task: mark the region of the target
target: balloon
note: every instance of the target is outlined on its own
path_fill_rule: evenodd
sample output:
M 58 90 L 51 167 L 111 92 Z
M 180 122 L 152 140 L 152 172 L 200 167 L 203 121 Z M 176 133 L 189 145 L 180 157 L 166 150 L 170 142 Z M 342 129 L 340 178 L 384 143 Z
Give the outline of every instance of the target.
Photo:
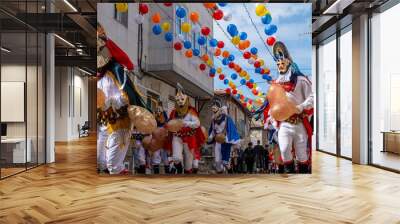
M 170 32 L 165 33 L 165 37 L 164 35 L 166 41 L 169 42 L 171 42 L 173 39 L 173 34 Z
M 209 57 L 207 54 L 204 54 L 201 58 L 204 62 L 208 61 Z
M 268 75 L 265 74 L 261 77 L 264 79 L 268 81 L 271 81 L 272 79 L 273 78 Z
M 255 62 L 256 61 L 252 58 L 251 57 L 248 61 L 249 64 L 254 64 Z
M 217 46 L 219 48 L 223 48 L 224 46 L 224 42 L 222 41 L 218 41 Z
M 142 24 L 144 21 L 144 16 L 140 14 L 137 14 L 134 19 L 137 24 Z
M 268 25 L 270 22 L 271 24 L 272 19 L 271 15 L 268 13 L 266 15 L 261 18 L 263 19 L 261 19 L 263 24 Z
M 209 45 L 212 47 L 216 47 L 218 43 L 218 41 L 214 38 L 213 38 L 209 41 Z
M 210 73 L 215 74 L 216 73 L 216 69 L 215 68 L 211 68 L 210 71 Z
M 176 15 L 177 17 L 182 19 L 183 18 L 186 16 L 186 10 L 182 7 L 178 7 L 176 10 Z
M 246 46 L 246 42 L 242 40 L 239 42 L 238 48 L 241 50 L 245 50 L 247 47 Z
M 198 44 L 200 45 L 204 45 L 206 42 L 206 38 L 204 36 L 200 36 L 198 39 Z
M 188 58 L 191 58 L 193 55 L 193 53 L 191 49 L 190 49 L 185 52 L 185 56 Z
M 268 12 L 268 11 L 264 4 L 259 4 L 258 6 L 257 4 L 255 11 L 257 16 L 265 16 Z
M 185 22 L 183 24 L 182 22 L 181 28 L 182 32 L 186 33 L 190 32 L 191 28 L 191 25 L 189 23 Z
M 228 58 L 230 61 L 234 61 L 235 58 L 234 55 L 230 54 L 228 57 Z
M 103 91 L 101 89 L 97 88 L 97 108 L 103 108 L 105 104 L 105 95 Z
M 183 42 L 185 41 L 185 39 L 184 35 L 180 34 L 177 36 L 180 41 Z
M 248 40 L 243 40 L 243 42 L 245 49 L 249 47 L 250 47 L 250 41 Z
M 217 4 L 221 7 L 224 7 L 228 4 L 226 3 L 219 3 Z
M 225 22 L 226 20 L 227 22 L 232 20 L 232 13 L 230 12 L 226 12 L 223 18 Z
M 236 95 L 237 94 L 237 90 L 235 89 L 233 89 L 232 92 L 232 94 Z
M 251 53 L 247 51 L 243 53 L 243 58 L 248 59 L 251 57 Z
M 185 49 L 190 49 L 192 45 L 190 41 L 186 40 L 186 42 L 185 40 L 183 45 Z
M 152 15 L 152 22 L 155 23 L 160 23 L 161 19 L 161 17 L 159 13 L 158 12 Z
M 251 48 L 250 52 L 252 53 L 250 54 L 256 55 L 258 51 L 259 50 L 255 47 L 253 47 L 254 48 Z
M 208 9 L 214 8 L 216 5 L 216 3 L 203 3 L 204 7 Z
M 254 67 L 259 68 L 261 65 L 260 61 L 255 61 L 254 63 Z
M 255 73 L 261 73 L 261 67 L 260 69 L 259 67 L 255 69 Z
M 161 26 L 162 30 L 165 32 L 169 31 L 170 29 L 170 23 L 167 22 L 163 22 Z
M 231 41 L 234 45 L 235 45 L 239 44 L 240 40 L 240 37 L 238 36 L 234 36 Z
M 206 65 L 202 63 L 202 64 L 199 65 L 199 69 L 202 71 L 204 71 L 206 69 Z
M 201 32 L 204 36 L 208 36 L 209 35 L 211 31 L 209 27 L 204 26 L 204 27 L 201 28 Z
M 209 77 L 214 78 L 215 76 L 215 74 L 209 73 Z
M 219 10 L 215 10 L 213 14 L 213 18 L 216 20 L 221 20 L 222 19 L 224 15 L 223 16 L 223 11 L 218 9 Z
M 167 7 L 173 6 L 172 5 L 173 3 L 162 3 Z
M 245 79 L 241 79 L 240 82 L 241 85 L 245 85 L 246 84 L 246 80 Z
M 237 35 L 238 33 L 238 31 L 236 25 L 232 24 L 229 24 L 227 27 L 227 32 L 233 37 Z
M 157 24 L 153 26 L 152 30 L 155 35 L 157 35 L 161 34 L 162 30 L 160 26 Z
M 118 12 L 122 12 L 120 13 L 124 12 L 127 12 L 128 10 L 128 4 L 126 3 L 117 3 L 116 2 L 115 7 L 117 11 Z
M 220 56 L 221 55 L 221 51 L 218 47 L 217 49 L 216 47 L 214 55 L 216 56 Z
M 265 34 L 269 36 L 274 34 L 274 32 L 275 34 L 277 30 L 277 26 L 272 24 L 268 25 L 267 25 L 264 30 Z
M 199 33 L 201 31 L 201 27 L 197 24 L 194 24 L 192 27 L 192 32 L 195 33 Z
M 269 68 L 265 68 L 264 71 L 265 74 L 270 74 L 270 69 Z
M 231 74 L 231 76 L 232 80 L 236 80 L 237 79 L 237 75 L 238 74 L 235 73 Z
M 199 56 L 200 54 L 200 50 L 198 49 L 193 49 L 193 55 L 195 56 Z
M 196 12 L 191 12 L 190 15 L 190 20 L 194 23 L 198 23 L 199 19 L 200 18 L 198 13 Z
M 247 33 L 245 32 L 241 32 L 239 36 L 240 38 L 240 40 L 246 40 L 247 38 Z
M 222 68 L 218 67 L 220 68 L 217 68 L 217 73 L 221 73 L 222 72 Z
M 247 72 L 244 70 L 242 70 L 239 74 L 240 77 L 243 77 L 247 75 Z
M 182 48 L 182 44 L 180 42 L 176 42 L 174 45 L 174 49 L 177 50 L 181 50 Z
M 254 84 L 254 80 L 252 79 L 250 79 L 249 82 Z
M 224 80 L 225 76 L 222 74 L 220 74 L 219 77 L 220 80 Z
M 270 37 L 267 38 L 266 43 L 270 46 L 274 45 L 274 44 L 276 41 L 275 37 L 270 36 Z
M 138 106 L 130 106 L 129 105 L 128 110 L 129 117 L 136 129 L 137 130 L 141 133 L 145 134 L 149 134 L 153 132 L 157 127 L 157 123 L 152 113 L 150 112 L 146 109 L 142 107 Z
M 174 120 L 170 120 L 167 124 L 166 127 L 169 132 L 177 132 L 183 128 L 184 124 L 182 120 L 180 119 L 172 119 Z
M 144 15 L 145 14 L 147 14 L 149 10 L 148 6 L 146 5 L 148 4 L 140 3 L 139 6 L 139 12 Z
M 224 65 L 227 65 L 229 62 L 230 61 L 226 58 L 225 57 L 222 61 L 223 66 Z
M 228 88 L 224 91 L 228 94 L 232 93 L 231 92 L 231 89 L 229 88 Z
M 222 55 L 224 58 L 228 58 L 230 54 L 229 51 L 224 50 L 222 53 Z
M 230 82 L 229 81 L 228 79 L 224 79 L 223 83 L 226 85 Z
M 235 63 L 234 62 L 230 62 L 228 65 L 229 68 L 233 69 L 235 65 Z
M 291 116 L 296 113 L 296 108 L 294 104 L 287 98 L 285 90 L 280 85 L 272 84 L 268 91 L 267 98 L 271 106 L 271 115 L 275 120 L 279 121 L 283 121 L 287 119 Z

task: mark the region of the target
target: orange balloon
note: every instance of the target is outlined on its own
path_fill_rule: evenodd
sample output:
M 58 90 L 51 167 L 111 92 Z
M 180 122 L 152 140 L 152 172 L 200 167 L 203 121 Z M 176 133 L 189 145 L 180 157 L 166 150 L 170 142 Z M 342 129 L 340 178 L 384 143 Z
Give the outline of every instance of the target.
M 190 19 L 193 23 L 197 23 L 199 20 L 199 14 L 196 12 L 191 12 L 190 15 Z
M 216 48 L 214 55 L 216 56 L 220 56 L 221 55 L 221 51 L 220 48 Z
M 240 41 L 238 46 L 240 50 L 245 50 L 246 48 L 245 41 L 242 40 Z
M 250 47 L 250 43 L 251 44 L 249 40 L 245 40 L 243 41 L 244 43 L 245 48 L 246 48 Z
M 191 49 L 190 49 L 186 51 L 185 54 L 186 57 L 191 58 L 193 55 L 193 53 Z
M 204 62 L 207 62 L 209 58 L 210 57 L 206 54 L 205 54 L 201 57 Z
M 223 51 L 222 55 L 224 58 L 228 58 L 230 54 L 229 52 L 225 50 L 226 51 Z
M 204 7 L 208 9 L 214 8 L 216 5 L 216 3 L 203 3 Z
M 159 13 L 158 12 L 152 15 L 152 22 L 155 23 L 160 23 L 161 21 L 161 17 Z

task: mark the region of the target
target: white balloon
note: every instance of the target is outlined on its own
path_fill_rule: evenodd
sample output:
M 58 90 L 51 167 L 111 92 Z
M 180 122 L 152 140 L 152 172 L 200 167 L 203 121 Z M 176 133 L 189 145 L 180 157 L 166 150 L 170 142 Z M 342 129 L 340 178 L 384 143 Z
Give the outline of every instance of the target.
M 178 38 L 181 42 L 185 41 L 185 39 L 183 35 L 181 33 L 180 35 L 179 33 Z
M 193 24 L 192 31 L 192 32 L 197 33 L 198 33 L 202 30 L 201 29 L 200 25 L 196 24 L 194 26 Z
M 142 24 L 144 21 L 144 16 L 140 14 L 137 14 L 134 19 L 137 24 Z
M 254 64 L 255 62 L 256 61 L 252 58 L 251 57 L 248 61 L 249 64 Z
M 231 12 L 226 12 L 223 18 L 225 21 L 230 21 L 232 19 L 232 15 Z

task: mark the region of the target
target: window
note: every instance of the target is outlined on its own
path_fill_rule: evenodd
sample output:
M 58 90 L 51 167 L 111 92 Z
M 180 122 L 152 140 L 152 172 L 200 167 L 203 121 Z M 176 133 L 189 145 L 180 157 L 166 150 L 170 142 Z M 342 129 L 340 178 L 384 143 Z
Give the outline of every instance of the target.
M 114 19 L 115 19 L 120 23 L 126 27 L 128 27 L 128 11 L 124 12 L 118 12 L 115 6 L 114 9 Z
M 318 112 L 318 149 L 324 151 L 336 154 L 337 125 L 336 120 L 336 99 L 337 95 L 336 88 L 336 37 L 334 36 L 318 47 L 318 79 L 318 100 L 317 98 Z
M 159 95 L 156 94 L 148 91 L 147 94 L 147 101 L 146 103 L 148 108 L 152 110 L 153 112 L 156 111 L 158 102 L 159 100 Z

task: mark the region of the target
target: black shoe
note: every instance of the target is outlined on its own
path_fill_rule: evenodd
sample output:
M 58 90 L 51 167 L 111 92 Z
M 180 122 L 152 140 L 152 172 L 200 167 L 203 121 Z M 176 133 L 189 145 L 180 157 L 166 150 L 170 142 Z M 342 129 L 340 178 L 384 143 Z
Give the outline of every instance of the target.
M 169 174 L 170 172 L 170 167 L 168 165 L 164 165 L 164 170 L 165 174 Z
M 159 174 L 160 172 L 160 171 L 159 167 L 160 169 L 159 165 L 153 165 L 153 173 L 155 174 Z
M 140 165 L 138 169 L 138 173 L 141 174 L 145 174 L 146 169 L 145 165 Z
M 281 174 L 285 173 L 284 169 L 284 165 L 278 165 L 278 173 Z
M 198 168 L 193 168 L 192 171 L 193 174 L 197 174 L 198 172 Z
M 183 172 L 183 168 L 182 163 L 177 163 L 179 164 L 174 164 L 175 166 L 175 168 L 177 172 L 177 174 L 182 174 Z
M 298 165 L 299 171 L 299 173 L 302 174 L 309 174 L 311 173 L 310 166 L 307 164 L 300 164 Z
M 293 162 L 285 165 L 284 166 L 284 172 L 287 173 L 295 173 L 295 167 Z

